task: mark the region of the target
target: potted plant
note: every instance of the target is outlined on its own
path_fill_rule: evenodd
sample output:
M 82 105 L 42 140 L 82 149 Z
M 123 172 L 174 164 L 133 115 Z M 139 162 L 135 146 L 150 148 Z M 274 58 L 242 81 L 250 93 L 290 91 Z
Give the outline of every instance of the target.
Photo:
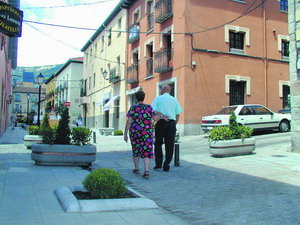
M 29 134 L 24 136 L 24 145 L 28 148 L 26 149 L 30 149 L 32 144 L 35 143 L 42 143 L 42 138 L 39 134 L 39 126 L 35 125 L 33 125 L 26 128 L 28 130 Z
M 40 135 L 42 136 L 43 144 L 33 144 L 31 149 L 32 149 L 31 157 L 35 162 L 36 165 L 48 165 L 71 166 L 90 166 L 96 159 L 96 146 L 89 144 L 91 136 L 91 129 L 84 127 L 73 128 L 72 131 L 69 126 L 69 112 L 66 106 L 62 113 L 61 118 L 57 127 L 51 127 L 49 124 L 49 120 L 48 115 L 44 117 L 40 130 Z
M 83 186 L 75 186 L 67 187 L 67 186 L 56 188 L 54 192 L 63 208 L 67 212 L 88 212 L 111 211 L 146 209 L 158 208 L 158 205 L 154 202 L 126 185 L 120 173 L 115 170 L 107 168 L 101 168 L 93 171 L 85 177 L 84 181 L 82 182 Z
M 219 127 L 215 128 L 210 131 L 208 136 L 209 142 L 209 151 L 212 156 L 231 156 L 238 155 L 251 154 L 255 149 L 255 138 L 251 137 L 253 129 L 246 126 L 239 125 L 236 120 L 236 116 L 233 111 L 230 116 L 229 122 L 229 126 L 223 127 Z

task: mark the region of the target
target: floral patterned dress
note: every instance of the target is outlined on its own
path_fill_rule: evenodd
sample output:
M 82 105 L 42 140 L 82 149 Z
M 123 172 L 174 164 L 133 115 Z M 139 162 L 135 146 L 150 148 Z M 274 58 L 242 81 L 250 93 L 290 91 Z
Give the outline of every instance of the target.
M 139 157 L 143 158 L 147 157 L 153 159 L 153 136 L 152 119 L 155 114 L 151 105 L 143 104 L 136 105 L 132 105 L 127 114 L 127 117 L 131 117 L 132 122 L 129 130 L 129 134 L 131 142 L 133 155 L 135 157 Z

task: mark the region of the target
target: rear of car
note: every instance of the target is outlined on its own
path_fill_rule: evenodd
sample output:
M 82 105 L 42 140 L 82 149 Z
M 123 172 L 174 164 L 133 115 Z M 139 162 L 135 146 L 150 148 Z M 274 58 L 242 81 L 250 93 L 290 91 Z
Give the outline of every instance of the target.
M 208 116 L 203 117 L 201 127 L 204 132 L 207 132 L 216 127 L 223 126 L 228 126 L 229 124 L 229 120 L 231 112 L 233 112 L 234 110 L 235 114 L 238 107 L 239 106 L 226 106 L 228 107 L 223 107 L 219 112 L 214 115 Z

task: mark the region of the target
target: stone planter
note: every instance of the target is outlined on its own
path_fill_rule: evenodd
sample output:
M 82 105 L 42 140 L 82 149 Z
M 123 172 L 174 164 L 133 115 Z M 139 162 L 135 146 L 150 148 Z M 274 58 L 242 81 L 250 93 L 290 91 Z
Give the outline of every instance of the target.
M 24 139 L 24 145 L 28 148 L 26 149 L 30 149 L 32 144 L 37 143 L 42 143 L 42 137 L 38 135 L 25 135 L 23 141 Z
M 84 191 L 84 188 L 79 186 L 70 187 L 66 187 L 66 186 L 55 189 L 55 193 L 64 210 L 67 212 L 90 212 L 113 211 L 132 210 L 147 209 L 151 209 L 158 208 L 158 206 L 153 200 L 149 199 L 143 195 L 129 187 L 127 187 L 127 191 L 131 192 L 136 198 L 130 198 L 108 199 L 101 199 L 81 200 L 77 200 L 75 196 L 73 195 L 72 191 Z
M 48 144 L 33 144 L 31 147 L 32 152 L 31 154 L 31 158 L 35 163 L 37 165 L 44 165 L 67 166 L 90 166 L 96 159 L 96 154 L 97 150 L 95 145 L 85 145 L 81 146 L 73 145 L 60 145 L 56 144 L 52 145 Z
M 252 138 L 247 138 L 243 140 L 242 139 L 238 139 L 219 141 L 210 141 L 209 146 L 209 152 L 210 152 L 212 156 L 221 157 L 227 156 L 244 155 L 253 153 L 255 149 L 255 138 L 251 137 Z

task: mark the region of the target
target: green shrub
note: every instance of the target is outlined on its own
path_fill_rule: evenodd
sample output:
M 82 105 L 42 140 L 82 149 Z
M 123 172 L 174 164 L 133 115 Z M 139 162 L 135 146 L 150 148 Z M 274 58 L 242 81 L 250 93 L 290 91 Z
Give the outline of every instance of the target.
M 45 114 L 43 118 L 42 124 L 41 125 L 39 131 L 40 136 L 42 136 L 43 143 L 46 144 L 52 144 L 54 143 L 56 130 L 50 127 L 48 114 Z
M 62 110 L 61 118 L 59 121 L 57 129 L 56 128 L 55 144 L 64 144 L 69 145 L 71 141 L 71 140 L 70 136 L 71 132 L 69 125 L 70 122 L 69 111 L 68 107 L 64 107 L 63 112 Z
M 17 119 L 17 123 L 26 123 L 26 118 L 22 117 L 18 117 Z
M 40 131 L 40 135 L 42 136 L 43 143 L 46 144 L 54 144 L 55 138 L 55 129 L 54 129 L 50 127 L 46 127 L 48 128 L 44 128 Z
M 228 128 L 230 127 L 217 127 L 213 129 L 209 132 L 208 139 L 211 140 L 229 140 L 233 139 L 232 131 Z
M 91 139 L 91 135 L 92 131 L 89 128 L 85 127 L 76 127 L 71 130 L 71 138 L 74 144 L 77 145 L 83 145 L 87 144 L 90 140 Z
M 236 132 L 236 139 L 242 139 L 251 137 L 252 133 L 253 133 L 253 129 L 249 127 L 245 126 L 238 126 Z
M 123 131 L 121 130 L 116 130 L 112 133 L 116 136 L 119 135 L 123 135 Z
M 116 171 L 111 169 L 104 168 L 95 170 L 88 175 L 86 177 L 83 182 L 83 185 L 86 190 L 90 192 L 93 197 L 104 199 L 117 198 L 119 197 L 126 192 L 126 187 L 124 182 L 120 174 Z
M 43 130 L 45 128 L 49 128 L 50 127 L 49 118 L 48 114 L 45 114 L 42 121 L 40 128 L 40 130 Z
M 209 132 L 208 139 L 211 140 L 226 140 L 239 139 L 243 139 L 251 137 L 253 130 L 253 129 L 242 125 L 238 125 L 237 121 L 236 120 L 236 116 L 234 112 L 232 112 L 230 116 L 229 122 L 229 126 L 225 127 L 217 127 L 213 129 Z
M 36 125 L 32 125 L 32 126 L 27 127 L 27 129 L 29 133 L 29 135 L 39 135 L 39 130 L 40 130 L 39 126 Z

